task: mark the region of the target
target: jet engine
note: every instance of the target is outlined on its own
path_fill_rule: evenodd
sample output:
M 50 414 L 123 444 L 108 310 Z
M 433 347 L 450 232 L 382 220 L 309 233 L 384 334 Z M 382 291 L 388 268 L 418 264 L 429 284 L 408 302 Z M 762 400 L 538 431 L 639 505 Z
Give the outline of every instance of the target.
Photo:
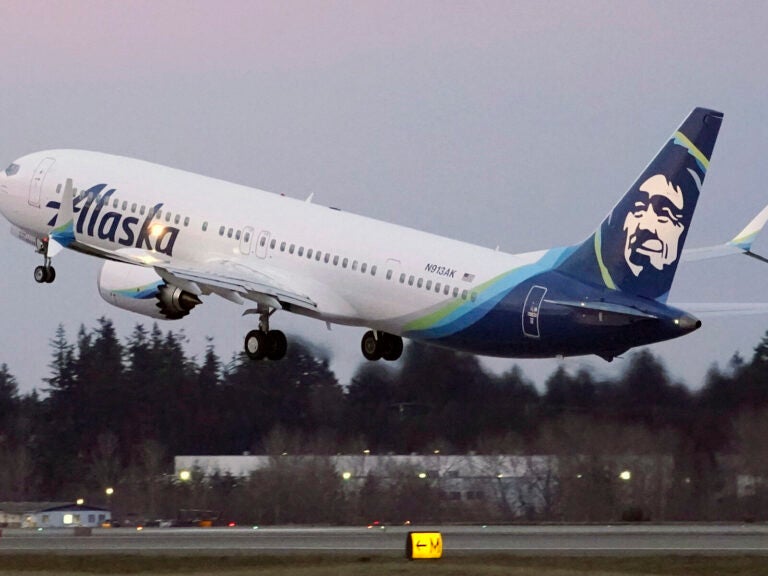
M 99 292 L 104 300 L 117 307 L 154 318 L 173 320 L 183 318 L 201 301 L 197 296 L 165 281 L 150 267 L 144 267 L 113 261 L 105 261 L 99 273 L 98 284 Z

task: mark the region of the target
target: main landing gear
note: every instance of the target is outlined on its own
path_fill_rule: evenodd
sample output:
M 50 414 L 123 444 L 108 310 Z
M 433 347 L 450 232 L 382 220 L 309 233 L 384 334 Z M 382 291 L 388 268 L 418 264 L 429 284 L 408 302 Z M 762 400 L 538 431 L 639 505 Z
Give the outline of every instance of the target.
M 35 268 L 34 273 L 34 278 L 37 283 L 51 283 L 55 280 L 56 274 L 55 270 L 51 264 L 51 259 L 48 255 L 48 241 L 46 240 L 40 242 L 37 251 L 44 256 L 44 264 Z
M 267 359 L 275 361 L 281 359 L 286 355 L 287 349 L 287 340 L 285 335 L 282 331 L 269 329 L 269 317 L 274 310 L 271 312 L 260 312 L 259 329 L 250 331 L 245 337 L 244 348 L 247 356 L 252 360 L 260 360 Z
M 403 351 L 403 342 L 401 337 L 387 333 L 378 331 L 369 331 L 364 334 L 361 343 L 361 348 L 363 355 L 367 360 L 374 361 L 381 359 L 388 361 L 394 361 L 400 358 Z

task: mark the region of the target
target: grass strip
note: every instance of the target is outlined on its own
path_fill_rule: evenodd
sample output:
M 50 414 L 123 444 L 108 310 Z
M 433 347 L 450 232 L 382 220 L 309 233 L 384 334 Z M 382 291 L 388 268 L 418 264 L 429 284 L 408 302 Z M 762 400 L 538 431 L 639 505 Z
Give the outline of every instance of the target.
M 0 558 L 0 574 L 16 574 L 31 576 L 55 573 L 60 576 L 100 574 L 212 574 L 228 576 L 243 576 L 250 574 L 269 576 L 380 576 L 387 575 L 450 576 L 497 575 L 520 576 L 568 576 L 572 575 L 609 576 L 630 575 L 647 576 L 755 576 L 768 574 L 768 556 L 676 556 L 600 557 L 529 557 L 510 555 L 447 557 L 437 561 L 410 561 L 389 556 L 276 555 L 200 556 L 141 555 L 3 554 Z

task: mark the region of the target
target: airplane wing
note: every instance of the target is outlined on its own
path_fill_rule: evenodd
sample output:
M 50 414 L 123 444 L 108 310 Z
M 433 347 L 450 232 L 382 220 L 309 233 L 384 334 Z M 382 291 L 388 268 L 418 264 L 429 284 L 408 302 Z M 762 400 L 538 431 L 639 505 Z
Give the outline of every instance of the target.
M 752 252 L 751 248 L 754 241 L 765 225 L 768 220 L 768 205 L 767 205 L 732 239 L 724 244 L 696 249 L 684 249 L 681 258 L 684 261 L 696 261 L 735 255 L 740 254 L 746 255 L 766 263 L 768 263 L 768 258 Z
M 241 305 L 246 299 L 275 308 L 284 308 L 294 306 L 315 311 L 317 305 L 310 297 L 291 288 L 289 279 L 284 279 L 266 269 L 258 270 L 236 261 L 226 260 L 211 260 L 202 265 L 169 265 L 161 264 L 154 266 L 155 271 L 167 282 L 175 285 L 196 295 L 213 293 Z

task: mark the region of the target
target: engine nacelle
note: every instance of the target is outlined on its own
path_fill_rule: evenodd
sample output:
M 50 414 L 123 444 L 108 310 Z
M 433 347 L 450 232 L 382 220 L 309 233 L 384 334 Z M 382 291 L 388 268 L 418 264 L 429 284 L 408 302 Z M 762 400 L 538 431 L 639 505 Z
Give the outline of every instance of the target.
M 117 307 L 157 319 L 179 319 L 187 315 L 201 301 L 197 296 L 178 287 L 165 282 L 152 268 L 111 261 L 105 261 L 100 270 L 98 284 L 100 294 L 105 301 Z

